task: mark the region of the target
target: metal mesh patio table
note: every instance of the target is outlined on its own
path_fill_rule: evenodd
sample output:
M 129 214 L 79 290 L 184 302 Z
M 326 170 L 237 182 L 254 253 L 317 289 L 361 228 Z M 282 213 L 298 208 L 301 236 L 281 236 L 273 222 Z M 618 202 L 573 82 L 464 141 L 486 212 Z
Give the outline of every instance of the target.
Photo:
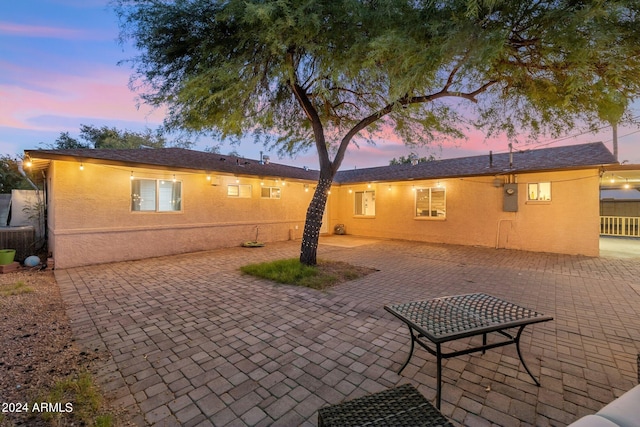
M 386 310 L 401 320 L 408 326 L 411 337 L 411 347 L 407 360 L 398 372 L 400 374 L 408 364 L 412 356 L 416 342 L 437 359 L 437 374 L 436 406 L 439 410 L 441 401 L 441 370 L 442 360 L 453 357 L 508 345 L 515 344 L 520 361 L 537 386 L 540 385 L 525 363 L 520 348 L 520 337 L 525 327 L 531 324 L 549 321 L 554 318 L 484 293 L 473 293 L 385 306 Z M 445 342 L 481 335 L 483 339 L 482 345 L 448 353 L 443 353 L 441 345 Z M 487 344 L 487 334 L 496 332 L 507 339 Z M 518 327 L 516 335 L 506 330 Z M 423 337 L 435 345 L 435 350 L 423 339 Z
M 411 385 L 407 384 L 401 386 L 339 404 L 323 408 L 318 411 L 318 427 L 363 427 L 367 426 L 388 427 L 454 427 L 451 423 L 435 408 Z

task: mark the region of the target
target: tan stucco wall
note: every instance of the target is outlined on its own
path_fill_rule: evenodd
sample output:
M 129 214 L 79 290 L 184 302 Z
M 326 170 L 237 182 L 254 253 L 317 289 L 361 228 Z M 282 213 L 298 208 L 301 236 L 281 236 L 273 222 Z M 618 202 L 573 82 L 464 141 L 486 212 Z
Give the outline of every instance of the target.
M 306 209 L 313 193 L 304 191 L 303 182 L 276 182 L 270 179 L 264 181 L 265 185 L 281 187 L 281 199 L 265 199 L 260 197 L 261 180 L 240 177 L 240 184 L 252 184 L 252 197 L 247 199 L 227 197 L 227 185 L 237 183 L 234 176 L 215 176 L 208 182 L 206 174 L 175 172 L 176 179 L 182 182 L 182 212 L 131 212 L 131 171 L 138 178 L 172 180 L 175 173 L 149 169 L 129 169 L 125 167 L 84 164 L 84 170 L 79 170 L 79 163 L 55 161 L 49 170 L 50 185 L 49 228 L 50 246 L 57 268 L 62 268 L 106 262 L 137 259 L 239 245 L 243 242 L 255 240 L 256 225 L 259 227 L 259 240 L 265 242 L 280 241 L 301 237 Z
M 526 174 L 511 177 L 518 185 L 518 212 L 503 212 L 503 187 L 496 188 L 493 184 L 495 177 L 479 177 L 426 181 L 397 182 L 372 184 L 372 189 L 376 190 L 376 217 L 354 217 L 354 192 L 367 190 L 367 184 L 346 186 L 333 189 L 330 198 L 333 202 L 330 214 L 330 228 L 339 223 L 345 224 L 346 232 L 352 235 L 468 245 L 595 256 L 599 255 L 599 180 L 598 169 L 589 170 Z M 414 187 L 434 187 L 440 184 L 446 188 L 446 219 L 415 219 Z M 552 182 L 552 200 L 548 202 L 530 202 L 526 200 L 527 183 Z M 502 177 L 503 182 L 510 178 Z
M 263 180 L 266 186 L 276 186 L 282 189 L 281 199 L 264 199 L 260 197 L 261 179 L 240 177 L 240 184 L 252 184 L 252 197 L 248 199 L 227 197 L 227 185 L 236 183 L 236 177 L 215 175 L 210 182 L 203 173 L 176 172 L 176 179 L 182 182 L 182 212 L 131 212 L 131 172 L 138 178 L 172 180 L 174 172 L 149 169 L 134 169 L 85 163 L 82 171 L 76 162 L 53 161 L 48 172 L 49 198 L 49 247 L 58 268 L 137 259 L 234 246 L 255 239 L 255 227 L 259 226 L 259 241 L 270 242 L 301 238 L 306 211 L 313 191 L 305 192 L 302 182 Z M 331 233 L 335 224 L 345 224 L 347 234 L 384 238 L 597 256 L 599 252 L 599 180 L 598 169 L 588 170 L 525 174 L 499 178 L 504 182 L 510 180 L 518 184 L 518 212 L 503 212 L 503 187 L 494 186 L 494 177 L 379 183 L 352 185 L 334 185 L 328 198 L 327 231 Z M 414 188 L 438 186 L 446 187 L 446 219 L 415 219 Z M 365 190 L 376 190 L 376 214 L 372 217 L 354 217 L 354 193 Z M 526 200 L 526 185 L 532 182 L 552 182 L 552 198 L 551 202 L 530 202 Z

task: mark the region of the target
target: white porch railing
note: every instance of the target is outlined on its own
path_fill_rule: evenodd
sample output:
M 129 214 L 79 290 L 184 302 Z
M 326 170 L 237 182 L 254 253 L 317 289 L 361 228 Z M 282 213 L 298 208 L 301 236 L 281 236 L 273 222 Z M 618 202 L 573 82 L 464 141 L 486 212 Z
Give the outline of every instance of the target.
M 600 216 L 600 234 L 603 235 L 619 236 L 634 237 L 640 237 L 640 217 L 630 217 L 608 216 Z

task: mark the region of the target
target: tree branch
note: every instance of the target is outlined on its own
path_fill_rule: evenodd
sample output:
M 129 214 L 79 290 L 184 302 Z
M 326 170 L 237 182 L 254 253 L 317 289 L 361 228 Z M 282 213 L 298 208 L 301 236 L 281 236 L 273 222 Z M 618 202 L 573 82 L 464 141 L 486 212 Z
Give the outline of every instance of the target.
M 446 83 L 442 90 L 444 91 L 448 90 L 451 85 L 453 84 L 453 80 L 456 75 L 458 72 L 462 64 L 468 59 L 470 52 L 471 51 L 467 50 L 462 57 L 455 66 L 454 66 L 449 75 Z
M 346 152 L 347 147 L 355 135 L 366 127 L 390 113 L 393 109 L 395 104 L 407 105 L 412 104 L 431 102 L 444 97 L 461 97 L 477 104 L 476 96 L 486 91 L 492 86 L 499 82 L 495 80 L 491 80 L 484 84 L 474 91 L 468 92 L 452 92 L 448 91 L 446 86 L 439 92 L 429 95 L 418 96 L 410 97 L 406 96 L 392 103 L 387 104 L 383 108 L 364 118 L 359 122 L 345 135 L 341 141 L 333 161 L 332 167 L 334 173 L 338 170 Z
M 320 169 L 331 168 L 331 162 L 329 158 L 329 154 L 327 149 L 323 126 L 317 111 L 310 100 L 304 88 L 298 84 L 295 72 L 293 53 L 291 50 L 287 54 L 287 59 L 292 71 L 292 76 L 290 77 L 289 84 L 295 97 L 302 108 L 308 120 L 311 122 L 313 131 L 315 144 L 318 152 Z
M 460 67 L 459 65 L 456 65 L 452 70 L 449 75 L 446 83 L 443 89 L 444 90 L 448 90 L 451 85 L 452 85 L 453 81 L 454 78 L 458 71 Z
M 477 103 L 477 101 L 476 96 L 488 90 L 491 86 L 492 86 L 499 82 L 496 80 L 491 80 L 480 87 L 474 91 L 468 93 L 462 94 L 462 97 L 466 98 L 470 100 L 475 103 Z

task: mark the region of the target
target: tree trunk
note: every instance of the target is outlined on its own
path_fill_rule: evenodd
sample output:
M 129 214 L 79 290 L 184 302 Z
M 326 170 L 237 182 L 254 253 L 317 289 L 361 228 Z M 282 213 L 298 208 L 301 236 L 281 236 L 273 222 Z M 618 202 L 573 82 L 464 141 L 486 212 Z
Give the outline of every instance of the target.
M 312 199 L 308 208 L 305 223 L 301 246 L 300 263 L 311 266 L 317 264 L 317 250 L 323 214 L 326 206 L 327 197 L 332 183 L 332 178 L 323 178 L 321 173 L 321 177 L 319 180 Z

